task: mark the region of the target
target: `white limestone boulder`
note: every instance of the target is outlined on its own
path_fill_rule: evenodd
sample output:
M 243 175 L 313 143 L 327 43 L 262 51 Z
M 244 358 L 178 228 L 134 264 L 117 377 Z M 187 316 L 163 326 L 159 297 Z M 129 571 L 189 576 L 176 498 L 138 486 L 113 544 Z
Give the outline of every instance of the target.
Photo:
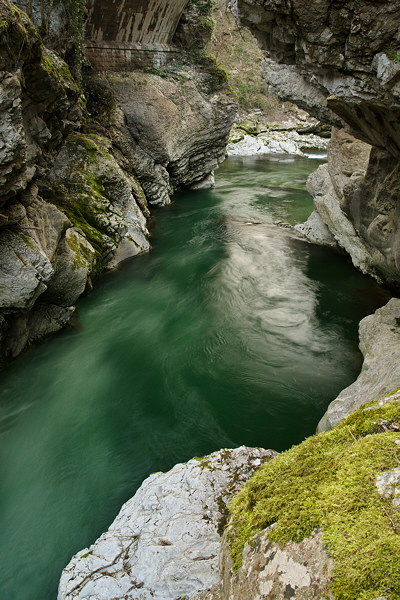
M 218 560 L 227 504 L 258 466 L 276 455 L 275 451 L 242 447 L 232 450 L 222 450 L 200 459 L 193 459 L 186 463 L 177 465 L 167 473 L 156 473 L 147 478 L 131 500 L 126 503 L 109 529 L 88 549 L 84 549 L 76 555 L 62 573 L 59 589 L 58 600 L 119 600 L 123 598 L 131 600 L 171 600 L 190 597 L 216 583 L 219 579 Z

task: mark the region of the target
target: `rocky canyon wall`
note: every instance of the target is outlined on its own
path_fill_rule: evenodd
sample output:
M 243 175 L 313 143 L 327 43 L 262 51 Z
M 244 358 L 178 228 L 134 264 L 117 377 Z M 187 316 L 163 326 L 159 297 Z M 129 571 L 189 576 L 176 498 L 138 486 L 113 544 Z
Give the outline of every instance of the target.
M 400 147 L 400 8 L 398 3 L 389 1 L 374 2 L 354 0 L 345 3 L 326 0 L 310 3 L 300 0 L 238 0 L 231 3 L 242 24 L 250 28 L 265 51 L 263 71 L 265 81 L 271 91 L 282 99 L 294 102 L 315 116 L 345 131 L 334 134 L 330 147 L 328 167 L 322 169 L 310 179 L 310 189 L 316 198 L 316 214 L 303 229 L 314 241 L 323 239 L 321 223 L 327 226 L 337 243 L 349 253 L 355 265 L 397 290 L 400 284 L 398 196 L 400 191 L 398 166 Z M 367 162 L 368 148 L 352 141 L 348 134 L 373 147 Z
M 1 75 L 0 80 L 0 240 L 1 256 L 0 357 L 15 357 L 27 345 L 62 327 L 70 320 L 76 301 L 103 269 L 116 266 L 120 261 L 149 249 L 147 222 L 150 204 L 169 204 L 172 192 L 183 188 L 212 185 L 213 170 L 223 158 L 228 135 L 235 111 L 234 103 L 223 93 L 224 82 L 217 74 L 186 62 L 183 73 L 170 79 L 143 72 L 96 75 L 86 69 L 81 82 L 76 82 L 68 66 L 57 53 L 45 46 L 33 22 L 12 1 L 0 0 L 1 31 L 0 46 Z M 74 38 L 74 19 L 54 2 L 55 11 L 42 34 L 54 48 L 66 37 Z M 39 24 L 41 3 L 28 3 L 32 15 Z M 64 54 L 76 68 L 76 55 Z

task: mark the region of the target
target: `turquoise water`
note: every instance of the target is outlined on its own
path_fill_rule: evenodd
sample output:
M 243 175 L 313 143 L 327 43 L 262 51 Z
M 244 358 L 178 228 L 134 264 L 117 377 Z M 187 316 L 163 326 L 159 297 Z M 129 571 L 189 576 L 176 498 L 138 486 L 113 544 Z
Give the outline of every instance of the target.
M 110 523 L 121 505 L 151 472 L 169 469 L 173 464 L 220 448 L 246 444 L 283 450 L 312 433 L 327 404 L 356 377 L 362 360 L 357 350 L 357 321 L 388 300 L 383 290 L 355 270 L 342 256 L 297 240 L 288 229 L 272 223 L 299 223 L 312 211 L 304 183 L 308 173 L 319 163 L 304 159 L 230 159 L 220 168 L 215 191 L 181 193 L 174 204 L 156 212 L 153 228 L 153 250 L 99 280 L 93 293 L 79 303 L 79 327 L 59 334 L 21 357 L 0 377 L 0 600 L 55 600 L 60 572 L 74 552 L 90 544 Z

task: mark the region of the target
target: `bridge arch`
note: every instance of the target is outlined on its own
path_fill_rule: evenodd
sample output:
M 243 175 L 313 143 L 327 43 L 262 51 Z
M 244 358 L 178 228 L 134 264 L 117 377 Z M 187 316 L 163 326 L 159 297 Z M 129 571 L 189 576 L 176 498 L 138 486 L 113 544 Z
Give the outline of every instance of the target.
M 176 52 L 171 43 L 174 34 L 188 0 L 87 0 L 88 16 L 85 37 L 86 56 L 95 70 L 117 70 L 133 68 L 140 66 L 159 66 L 164 63 L 170 53 Z

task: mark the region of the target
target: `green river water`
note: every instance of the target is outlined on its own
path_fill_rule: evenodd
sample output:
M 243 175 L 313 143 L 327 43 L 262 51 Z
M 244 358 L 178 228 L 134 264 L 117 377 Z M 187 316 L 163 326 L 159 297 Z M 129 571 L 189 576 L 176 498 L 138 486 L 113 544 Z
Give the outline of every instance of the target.
M 219 449 L 244 444 L 283 450 L 313 432 L 328 403 L 357 376 L 362 361 L 357 348 L 357 322 L 386 301 L 388 297 L 373 281 L 357 272 L 346 259 L 330 251 L 296 240 L 286 228 L 272 226 L 273 222 L 295 223 L 304 220 L 312 210 L 311 200 L 305 191 L 305 177 L 319 164 L 316 160 L 272 158 L 229 159 L 220 167 L 214 191 L 181 193 L 172 206 L 157 211 L 153 228 L 153 250 L 101 279 L 91 294 L 79 302 L 79 327 L 63 332 L 21 356 L 0 378 L 0 600 L 55 600 L 59 574 L 74 552 L 90 544 L 110 523 L 122 505 L 151 472 L 170 469 L 175 463 Z

